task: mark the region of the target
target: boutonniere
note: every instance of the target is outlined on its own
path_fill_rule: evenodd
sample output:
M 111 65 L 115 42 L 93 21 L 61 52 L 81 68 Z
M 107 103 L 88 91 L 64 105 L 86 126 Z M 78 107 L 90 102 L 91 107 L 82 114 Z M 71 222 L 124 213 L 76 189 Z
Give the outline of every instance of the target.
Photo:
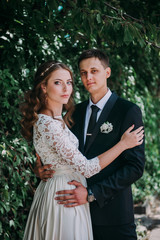
M 107 122 L 103 123 L 100 128 L 101 132 L 103 133 L 107 133 L 107 134 L 113 130 L 113 126 L 111 122 L 110 124 L 107 120 Z

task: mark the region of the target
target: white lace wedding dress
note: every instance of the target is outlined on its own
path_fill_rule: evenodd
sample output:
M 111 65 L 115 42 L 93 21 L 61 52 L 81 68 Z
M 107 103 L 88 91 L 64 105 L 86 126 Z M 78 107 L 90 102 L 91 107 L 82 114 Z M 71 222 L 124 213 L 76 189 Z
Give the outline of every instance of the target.
M 98 158 L 94 158 L 88 161 L 78 150 L 78 141 L 77 139 L 63 122 L 62 119 L 54 119 L 51 117 L 43 114 L 39 114 L 39 118 L 34 127 L 33 140 L 36 151 L 39 155 L 43 164 L 52 164 L 55 171 L 54 177 L 45 182 L 41 181 L 35 193 L 32 205 L 29 214 L 26 226 L 23 240 L 91 240 L 93 239 L 89 207 L 88 203 L 80 206 L 70 208 L 66 208 L 62 205 L 59 205 L 55 199 L 57 190 L 71 189 L 75 188 L 67 183 L 72 180 L 76 180 L 80 182 L 86 187 L 86 182 L 85 177 L 87 178 L 101 171 Z

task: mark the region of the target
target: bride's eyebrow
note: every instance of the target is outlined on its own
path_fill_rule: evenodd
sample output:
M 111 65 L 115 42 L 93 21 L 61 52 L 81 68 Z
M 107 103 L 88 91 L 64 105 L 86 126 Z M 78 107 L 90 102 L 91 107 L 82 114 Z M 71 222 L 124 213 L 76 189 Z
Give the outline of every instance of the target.
M 52 79 L 55 80 L 64 81 L 64 80 L 57 78 L 56 79 Z M 67 79 L 66 81 L 70 80 L 71 81 L 73 80 L 71 79 Z

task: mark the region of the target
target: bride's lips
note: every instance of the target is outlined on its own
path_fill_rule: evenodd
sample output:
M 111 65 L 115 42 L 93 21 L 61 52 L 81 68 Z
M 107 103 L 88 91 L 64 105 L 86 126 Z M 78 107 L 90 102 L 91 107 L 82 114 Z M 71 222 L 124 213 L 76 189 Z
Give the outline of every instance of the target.
M 66 98 L 68 98 L 70 96 L 66 94 L 65 95 L 61 95 L 61 97 Z

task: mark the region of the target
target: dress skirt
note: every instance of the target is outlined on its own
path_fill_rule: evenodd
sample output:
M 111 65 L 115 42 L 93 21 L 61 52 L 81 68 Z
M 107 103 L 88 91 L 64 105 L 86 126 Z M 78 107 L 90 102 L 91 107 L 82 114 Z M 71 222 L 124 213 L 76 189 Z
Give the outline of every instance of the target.
M 57 191 L 61 190 L 65 190 L 76 188 L 74 186 L 67 184 L 69 181 L 76 180 L 80 182 L 86 187 L 86 181 L 84 177 L 79 173 L 66 166 L 65 166 L 60 169 L 56 170 L 54 177 L 50 179 L 46 182 L 41 181 L 35 193 L 34 197 L 29 214 L 24 234 L 23 240 L 92 240 L 93 238 L 91 222 L 89 207 L 88 203 L 83 205 L 70 208 L 67 208 L 62 205 L 58 204 L 56 200 L 54 199 Z

